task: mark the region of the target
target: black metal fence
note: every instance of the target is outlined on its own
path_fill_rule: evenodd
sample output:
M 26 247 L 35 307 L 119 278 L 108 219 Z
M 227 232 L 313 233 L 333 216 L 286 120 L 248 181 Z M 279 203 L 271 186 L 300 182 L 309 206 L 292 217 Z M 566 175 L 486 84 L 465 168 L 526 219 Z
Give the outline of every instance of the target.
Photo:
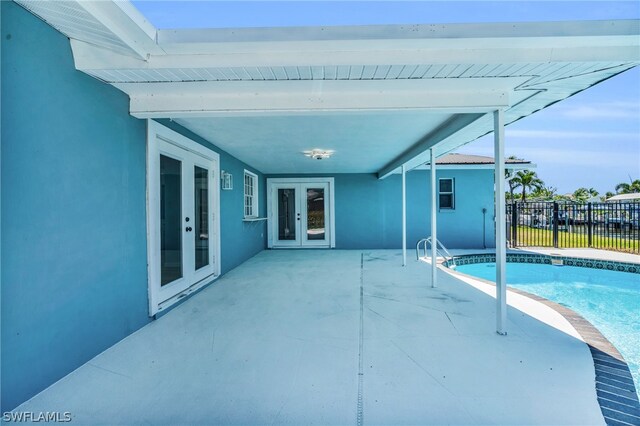
M 565 248 L 573 248 L 588 247 L 640 253 L 640 202 L 613 203 L 517 202 L 507 205 L 507 237 L 512 247 L 525 247 L 529 246 Z

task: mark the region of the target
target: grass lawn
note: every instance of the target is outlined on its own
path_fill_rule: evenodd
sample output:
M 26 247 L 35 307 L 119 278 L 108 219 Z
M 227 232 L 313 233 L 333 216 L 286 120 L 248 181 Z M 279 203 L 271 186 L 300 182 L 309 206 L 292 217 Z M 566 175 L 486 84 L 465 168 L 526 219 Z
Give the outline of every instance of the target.
M 528 226 L 518 226 L 517 234 L 518 246 L 548 246 L 553 246 L 553 233 L 551 230 L 527 227 Z M 627 239 L 593 235 L 592 240 L 592 248 L 604 249 L 618 251 L 633 253 L 638 253 L 640 249 L 639 241 Z M 571 233 L 560 230 L 558 233 L 558 244 L 559 248 L 575 248 L 588 247 L 588 240 L 586 234 L 578 233 Z

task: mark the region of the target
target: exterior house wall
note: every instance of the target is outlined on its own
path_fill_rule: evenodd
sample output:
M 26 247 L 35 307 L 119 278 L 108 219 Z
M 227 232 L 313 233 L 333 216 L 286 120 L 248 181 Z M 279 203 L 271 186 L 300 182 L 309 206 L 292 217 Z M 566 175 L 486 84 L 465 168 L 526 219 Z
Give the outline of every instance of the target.
M 335 178 L 335 210 L 336 248 L 345 249 L 401 248 L 402 243 L 402 210 L 401 175 L 393 175 L 381 181 L 373 174 L 335 174 L 330 176 Z M 447 248 L 479 248 L 495 246 L 493 179 L 493 169 L 443 169 L 437 172 L 437 179 L 451 177 L 455 179 L 455 210 L 440 210 L 437 215 L 438 225 L 438 238 Z M 415 247 L 417 241 L 430 235 L 430 173 L 427 169 L 407 172 L 407 244 L 409 248 Z M 269 175 L 268 177 L 302 177 L 290 175 Z M 485 222 L 483 245 L 483 218 Z M 483 208 L 487 209 L 486 215 L 481 212 Z
M 75 70 L 69 42 L 67 38 L 14 3 L 0 2 L 2 23 L 1 208 L 1 362 L 2 412 L 13 408 L 148 322 L 146 222 L 146 122 L 130 117 L 128 97 L 115 89 Z M 234 174 L 236 185 L 233 191 L 221 191 L 221 257 L 223 273 L 265 248 L 265 223 L 243 223 L 242 174 L 246 165 L 173 123 L 163 123 L 220 153 L 220 167 Z M 265 214 L 264 195 L 259 207 Z M 264 178 L 258 173 L 260 183 L 264 189 Z

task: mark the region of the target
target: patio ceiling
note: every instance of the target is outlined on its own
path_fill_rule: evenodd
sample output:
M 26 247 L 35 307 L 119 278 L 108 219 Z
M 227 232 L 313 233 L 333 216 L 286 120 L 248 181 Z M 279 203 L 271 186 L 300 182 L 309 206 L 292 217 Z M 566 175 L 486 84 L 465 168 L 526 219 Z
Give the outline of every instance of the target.
M 76 68 L 129 94 L 131 115 L 140 118 L 170 118 L 265 173 L 320 173 L 375 172 L 385 178 L 404 163 L 411 169 L 428 161 L 426 151 L 433 146 L 439 156 L 492 131 L 493 119 L 488 112 L 503 108 L 507 125 L 637 65 L 640 61 L 640 20 L 570 22 L 283 28 L 176 30 L 155 30 L 129 2 L 18 2 L 70 37 Z M 334 149 L 337 153 L 328 161 L 311 161 L 301 153 L 312 148 Z

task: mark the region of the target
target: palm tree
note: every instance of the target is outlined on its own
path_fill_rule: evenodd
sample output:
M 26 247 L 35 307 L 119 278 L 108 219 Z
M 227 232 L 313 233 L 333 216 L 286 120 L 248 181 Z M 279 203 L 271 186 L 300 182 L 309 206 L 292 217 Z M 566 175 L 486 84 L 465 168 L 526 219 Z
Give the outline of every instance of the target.
M 601 202 L 606 202 L 608 198 L 609 198 L 615 195 L 615 193 L 608 191 L 605 194 L 600 196 L 599 198 Z
M 585 202 L 586 200 L 590 198 L 590 190 L 586 188 L 582 187 L 580 188 L 579 188 L 573 192 L 573 198 L 577 201 L 581 203 Z
M 515 197 L 514 192 L 516 188 L 515 184 L 513 181 L 513 170 L 506 169 L 505 174 L 505 178 L 509 186 L 509 190 L 511 203 L 515 203 Z
M 535 172 L 528 170 L 524 170 L 522 171 L 518 171 L 512 181 L 514 184 L 514 189 L 521 187 L 522 189 L 522 201 L 526 203 L 526 194 L 528 190 L 535 189 L 539 189 L 544 187 L 544 182 L 539 178 Z
M 549 187 L 544 187 L 536 188 L 531 192 L 531 196 L 539 200 L 552 200 L 554 196 L 555 196 L 557 192 L 557 188 L 555 187 L 547 186 Z
M 514 192 L 516 188 L 516 186 L 512 179 L 514 175 L 514 171 L 511 169 L 506 169 L 505 172 L 505 178 L 509 186 L 510 199 L 512 203 L 515 201 L 515 197 Z M 516 156 L 512 155 L 507 158 L 509 160 L 521 160 Z
M 554 195 L 552 199 L 554 200 L 552 201 L 557 201 L 568 202 L 573 200 L 572 196 L 565 195 L 561 194 L 557 194 L 559 195 Z
M 640 179 L 635 179 L 637 180 L 634 180 L 629 183 L 620 183 L 615 187 L 616 193 L 621 194 L 636 193 L 640 193 Z

